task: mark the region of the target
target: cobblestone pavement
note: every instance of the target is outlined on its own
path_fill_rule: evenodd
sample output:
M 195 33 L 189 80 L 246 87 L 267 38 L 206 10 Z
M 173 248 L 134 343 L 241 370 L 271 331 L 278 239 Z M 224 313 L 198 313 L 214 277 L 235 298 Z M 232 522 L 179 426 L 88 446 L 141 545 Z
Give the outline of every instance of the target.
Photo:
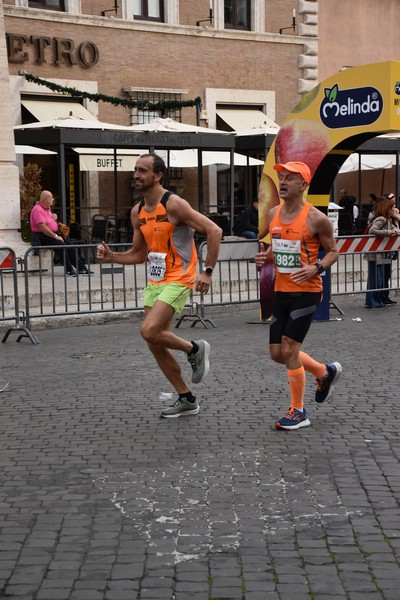
M 38 346 L 12 336 L 0 347 L 2 364 L 0 388 L 9 380 L 9 389 L 1 393 L 0 514 L 0 598 L 28 600 L 398 600 L 400 596 L 400 443 L 397 418 L 399 401 L 398 348 L 400 306 L 367 311 L 360 298 L 338 300 L 346 315 L 331 311 L 332 322 L 314 322 L 303 348 L 320 361 L 339 360 L 345 369 L 330 403 L 317 406 L 312 400 L 315 384 L 308 375 L 306 397 L 311 427 L 292 432 L 276 431 L 272 424 L 289 408 L 288 387 L 283 367 L 272 363 L 267 354 L 268 325 L 259 321 L 257 308 L 244 311 L 229 309 L 212 317 L 218 328 L 206 330 L 183 323 L 177 333 L 188 339 L 206 338 L 212 346 L 212 366 L 208 378 L 196 388 L 201 407 L 199 415 L 170 420 L 161 420 L 159 393 L 171 391 L 139 336 L 139 321 L 37 331 Z M 189 379 L 189 365 L 181 354 L 182 366 Z

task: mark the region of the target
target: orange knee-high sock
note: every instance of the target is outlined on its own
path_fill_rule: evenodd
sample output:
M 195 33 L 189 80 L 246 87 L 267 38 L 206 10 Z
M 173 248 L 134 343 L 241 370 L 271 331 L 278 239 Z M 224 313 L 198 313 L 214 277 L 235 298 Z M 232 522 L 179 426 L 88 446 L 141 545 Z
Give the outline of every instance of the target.
M 300 351 L 299 358 L 303 366 L 306 371 L 311 373 L 314 377 L 319 378 L 323 376 L 326 370 L 326 366 L 316 361 L 303 351 Z
M 300 367 L 300 368 L 292 370 L 287 369 L 288 378 L 291 394 L 291 408 L 295 408 L 302 411 L 304 404 L 304 397 L 306 377 L 304 367 Z

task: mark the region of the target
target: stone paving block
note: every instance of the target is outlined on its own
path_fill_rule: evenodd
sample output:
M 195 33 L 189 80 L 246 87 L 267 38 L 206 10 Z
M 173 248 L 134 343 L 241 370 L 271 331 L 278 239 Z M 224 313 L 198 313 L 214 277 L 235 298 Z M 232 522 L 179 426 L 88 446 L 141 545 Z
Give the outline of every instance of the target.
M 104 580 L 98 579 L 93 580 L 87 579 L 81 579 L 81 578 L 75 582 L 74 586 L 76 590 L 85 589 L 93 590 L 97 590 L 101 591 L 106 589 L 108 583 L 108 579 L 102 579 Z
M 177 594 L 186 592 L 189 598 L 192 592 L 201 593 L 208 596 L 208 592 L 209 588 L 207 580 L 202 582 L 177 582 L 174 588 L 174 592 Z
M 80 573 L 78 569 L 76 570 L 55 570 L 49 571 L 46 575 L 46 579 L 50 581 L 55 580 L 64 579 L 62 578 L 74 580 L 78 578 Z
M 247 592 L 246 593 L 246 600 L 277 600 L 277 596 L 276 592 L 253 591 L 249 591 Z
M 381 594 L 373 592 L 372 593 L 360 592 L 356 591 L 358 592 L 351 592 L 348 594 L 349 600 L 376 600 L 384 597 Z M 385 594 L 384 599 L 385 600 L 396 600 L 396 597 L 391 598 Z
M 352 575 L 350 574 L 340 576 L 340 578 L 343 586 L 346 590 L 348 592 L 354 591 L 368 593 L 372 593 L 377 592 L 377 587 L 376 580 L 372 580 L 371 578 L 366 575 L 356 574 Z
M 241 590 L 233 587 L 216 587 L 212 586 L 211 593 L 211 597 L 219 598 L 217 600 L 242 600 L 243 594 Z
M 272 592 L 276 589 L 276 583 L 273 581 L 266 582 L 268 581 L 250 581 L 246 578 L 244 581 L 244 587 L 246 591 L 245 595 L 247 596 L 249 593 L 257 591 Z
M 385 600 L 397 600 L 398 598 L 398 587 L 397 589 L 391 590 L 385 590 L 384 592 L 384 596 Z
M 8 596 L 14 597 L 15 596 L 20 596 L 27 595 L 31 597 L 36 593 L 37 588 L 37 584 L 33 583 L 31 584 L 20 584 L 10 585 L 6 584 L 3 593 L 5 598 Z
M 38 583 L 42 580 L 46 570 L 42 567 L 28 566 L 17 566 L 14 570 L 9 580 L 9 585 L 15 585 L 27 583 L 28 584 L 34 583 Z
M 110 580 L 112 581 L 108 581 L 108 586 L 110 590 L 138 590 L 140 585 L 140 581 L 128 580 Z
M 117 564 L 112 568 L 110 578 L 111 580 L 120 579 L 135 579 L 139 578 L 143 576 L 143 565 L 140 563 L 130 563 L 121 565 Z
M 37 596 L 37 600 L 69 600 L 71 593 L 71 588 L 43 588 L 38 592 Z
M 161 588 L 165 589 L 170 587 L 172 589 L 174 582 L 172 578 L 162 577 L 154 577 L 146 576 L 141 580 L 141 584 L 145 589 Z
M 136 594 L 133 594 L 131 590 L 107 590 L 105 593 L 104 600 L 136 600 L 137 596 Z
M 196 592 L 191 592 L 190 595 L 190 600 L 208 600 L 209 596 L 204 594 L 203 592 L 198 593 Z M 181 593 L 176 591 L 174 600 L 186 600 L 188 599 L 188 595 L 186 591 Z
M 32 595 L 26 596 L 15 595 L 11 598 L 14 600 L 32 600 Z
M 165 588 L 141 588 L 140 596 L 141 600 L 143 599 L 148 600 L 165 600 L 165 598 L 170 598 L 172 595 L 172 590 Z
M 76 558 L 75 560 L 69 560 L 65 561 L 61 560 L 54 560 L 50 562 L 49 566 L 49 570 L 62 571 L 70 571 L 75 569 L 79 569 L 81 565 L 81 561 L 80 560 Z
M 79 590 L 73 591 L 70 597 L 71 600 L 103 600 L 104 598 L 104 592 L 102 591 L 98 591 L 87 589 L 81 589 L 83 590 Z
M 176 579 L 178 583 L 181 582 L 201 582 L 207 579 L 208 573 L 206 572 L 196 572 L 192 571 L 190 572 L 181 572 L 176 574 Z
M 66 589 L 71 589 L 74 587 L 75 579 L 72 579 L 66 578 L 64 579 L 47 579 L 42 582 L 41 586 L 41 590 L 50 589 L 55 589 L 59 588 Z

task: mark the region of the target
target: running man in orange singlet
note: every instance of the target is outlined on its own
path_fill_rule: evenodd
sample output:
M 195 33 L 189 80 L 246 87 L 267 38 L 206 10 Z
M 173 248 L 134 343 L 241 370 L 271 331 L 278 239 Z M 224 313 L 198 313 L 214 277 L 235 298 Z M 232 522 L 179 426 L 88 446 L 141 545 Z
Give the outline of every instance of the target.
M 161 410 L 161 417 L 172 418 L 199 413 L 199 404 L 182 377 L 181 367 L 171 351 L 180 350 L 186 354 L 192 369 L 192 383 L 199 383 L 208 375 L 210 346 L 206 340 L 188 341 L 172 333 L 170 329 L 174 315 L 182 311 L 193 289 L 206 293 L 209 289 L 213 270 L 217 261 L 222 234 L 222 230 L 212 221 L 192 208 L 187 201 L 164 188 L 162 183 L 166 170 L 165 162 L 157 154 L 152 153 L 141 156 L 136 163 L 134 175 L 135 189 L 143 196 L 143 200 L 134 206 L 131 212 L 131 219 L 133 230 L 133 246 L 127 252 L 113 252 L 104 241 L 97 248 L 97 257 L 105 262 L 113 262 L 126 265 L 139 264 L 147 261 L 148 282 L 144 294 L 145 317 L 141 327 L 141 333 L 160 368 L 178 394 L 178 398 L 171 406 Z M 196 276 L 198 258 L 193 237 L 195 230 L 207 236 L 207 249 L 204 270 Z
M 288 162 L 284 164 L 277 164 L 273 167 L 278 172 L 281 204 L 271 209 L 267 218 L 267 227 L 265 234 L 270 233 L 271 244 L 266 251 L 263 243 L 260 251 L 256 256 L 256 263 L 258 267 L 273 260 L 276 274 L 274 305 L 270 328 L 270 355 L 273 360 L 286 366 L 291 395 L 291 406 L 286 415 L 275 423 L 275 428 L 289 430 L 309 426 L 310 422 L 304 407 L 305 371 L 312 373 L 316 377 L 317 389 L 315 396 L 316 402 L 321 403 L 331 397 L 334 385 L 343 370 L 339 362 L 325 364 L 319 363 L 300 349 L 311 324 L 312 318 L 321 300 L 322 294 L 321 274 L 337 261 L 338 253 L 330 220 L 322 212 L 305 201 L 303 195 L 311 180 L 310 168 L 303 162 Z M 326 255 L 318 262 L 318 252 L 321 245 Z

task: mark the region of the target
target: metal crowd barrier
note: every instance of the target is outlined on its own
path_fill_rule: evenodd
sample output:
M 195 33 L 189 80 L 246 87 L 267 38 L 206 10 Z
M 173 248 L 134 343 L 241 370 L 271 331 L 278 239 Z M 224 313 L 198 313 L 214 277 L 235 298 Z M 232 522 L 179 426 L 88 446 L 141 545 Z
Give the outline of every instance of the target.
M 0 321 L 7 322 L 13 322 L 13 325 L 7 329 L 2 339 L 2 343 L 5 343 L 12 332 L 16 332 L 18 336 L 16 341 L 18 342 L 24 337 L 28 337 L 33 344 L 37 344 L 38 340 L 29 330 L 26 326 L 21 323 L 21 318 L 19 304 L 18 276 L 17 271 L 17 259 L 13 249 L 6 247 L 0 248 L 0 278 L 1 304 Z
M 25 320 L 28 327 L 33 319 L 70 316 L 88 314 L 143 310 L 143 291 L 147 277 L 146 265 L 138 265 L 126 266 L 122 265 L 97 263 L 95 257 L 97 244 L 75 244 L 68 249 L 75 255 L 74 263 L 78 264 L 78 255 L 80 255 L 91 275 L 78 273 L 73 278 L 67 274 L 63 265 L 56 265 L 53 256 L 54 251 L 65 253 L 69 250 L 58 246 L 35 247 L 27 250 L 23 260 Z M 112 250 L 119 251 L 127 249 L 127 244 L 111 244 Z M 32 258 L 37 258 L 36 269 L 32 267 Z
M 185 320 L 192 321 L 192 328 L 199 322 L 206 328 L 208 322 L 215 328 L 215 323 L 205 316 L 206 308 L 241 304 L 259 303 L 259 274 L 255 264 L 254 258 L 259 246 L 258 240 L 239 239 L 226 239 L 222 240 L 216 266 L 213 275 L 210 289 L 207 294 L 193 292 L 191 301 L 186 310 L 178 320 L 176 326 L 177 328 Z M 207 250 L 207 242 L 202 242 L 198 248 L 200 272 L 205 262 Z
M 61 250 L 59 246 L 33 247 L 28 249 L 20 262 L 21 269 L 17 272 L 19 290 L 16 294 L 24 311 L 23 321 L 26 328 L 31 327 L 33 321 L 40 319 L 99 313 L 110 313 L 130 311 L 144 311 L 143 294 L 147 279 L 147 265 L 132 265 L 105 264 L 96 261 L 95 256 L 96 244 L 74 244 L 72 248 L 76 256 L 80 254 L 89 270 L 94 272 L 91 276 L 79 274 L 75 277 L 68 277 L 63 265 L 56 265 L 54 261 L 54 253 Z M 210 292 L 205 296 L 193 294 L 189 308 L 196 321 L 214 324 L 203 315 L 208 306 L 239 304 L 259 301 L 258 282 L 258 273 L 253 260 L 259 243 L 251 240 L 222 241 L 220 254 L 213 278 Z M 199 246 L 199 268 L 202 269 L 206 252 L 206 242 Z M 124 244 L 111 244 L 113 251 L 125 250 L 128 246 Z M 62 248 L 61 252 L 66 252 L 67 248 Z
M 393 254 L 395 258 L 391 263 L 392 264 L 390 286 L 386 288 L 379 288 L 380 291 L 384 290 L 395 291 L 400 289 L 399 248 L 400 250 L 400 237 L 395 236 L 382 238 L 366 235 L 359 235 L 359 236 L 337 237 L 337 246 L 339 250 L 339 260 L 330 268 L 331 286 L 331 297 L 345 295 L 366 294 L 367 291 L 377 291 L 378 288 L 368 288 L 368 255 L 382 253 L 388 254 Z
M 84 314 L 144 311 L 143 294 L 147 279 L 146 265 L 134 265 L 130 266 L 98 263 L 95 258 L 96 244 L 77 244 L 73 246 L 73 253 L 80 253 L 92 275 L 79 274 L 75 277 L 67 277 L 63 266 L 54 264 L 54 251 L 60 247 L 41 247 L 29 248 L 22 259 L 16 260 L 14 252 L 8 248 L 0 249 L 7 260 L 6 267 L 0 267 L 0 282 L 2 297 L 0 321 L 10 321 L 15 324 L 6 332 L 4 342 L 12 331 L 20 331 L 20 337 L 29 337 L 34 344 L 39 342 L 29 331 L 33 322 L 43 318 L 51 319 Z M 213 275 L 211 289 L 207 295 L 192 293 L 190 302 L 175 326 L 186 320 L 192 321 L 192 327 L 199 323 L 205 327 L 209 324 L 215 326 L 212 320 L 206 317 L 206 312 L 213 307 L 259 303 L 259 276 L 254 259 L 258 246 L 258 240 L 223 239 L 219 256 Z M 367 290 L 367 272 L 368 262 L 362 258 L 368 252 L 399 252 L 400 238 L 379 239 L 369 236 L 353 236 L 349 238 L 337 238 L 340 253 L 339 260 L 330 270 L 330 293 L 331 299 L 346 294 L 365 294 Z M 400 289 L 399 278 L 399 261 L 392 261 L 391 291 Z M 199 247 L 199 269 L 203 268 L 208 244 L 204 241 Z M 112 249 L 116 251 L 127 249 L 127 244 L 112 244 Z

